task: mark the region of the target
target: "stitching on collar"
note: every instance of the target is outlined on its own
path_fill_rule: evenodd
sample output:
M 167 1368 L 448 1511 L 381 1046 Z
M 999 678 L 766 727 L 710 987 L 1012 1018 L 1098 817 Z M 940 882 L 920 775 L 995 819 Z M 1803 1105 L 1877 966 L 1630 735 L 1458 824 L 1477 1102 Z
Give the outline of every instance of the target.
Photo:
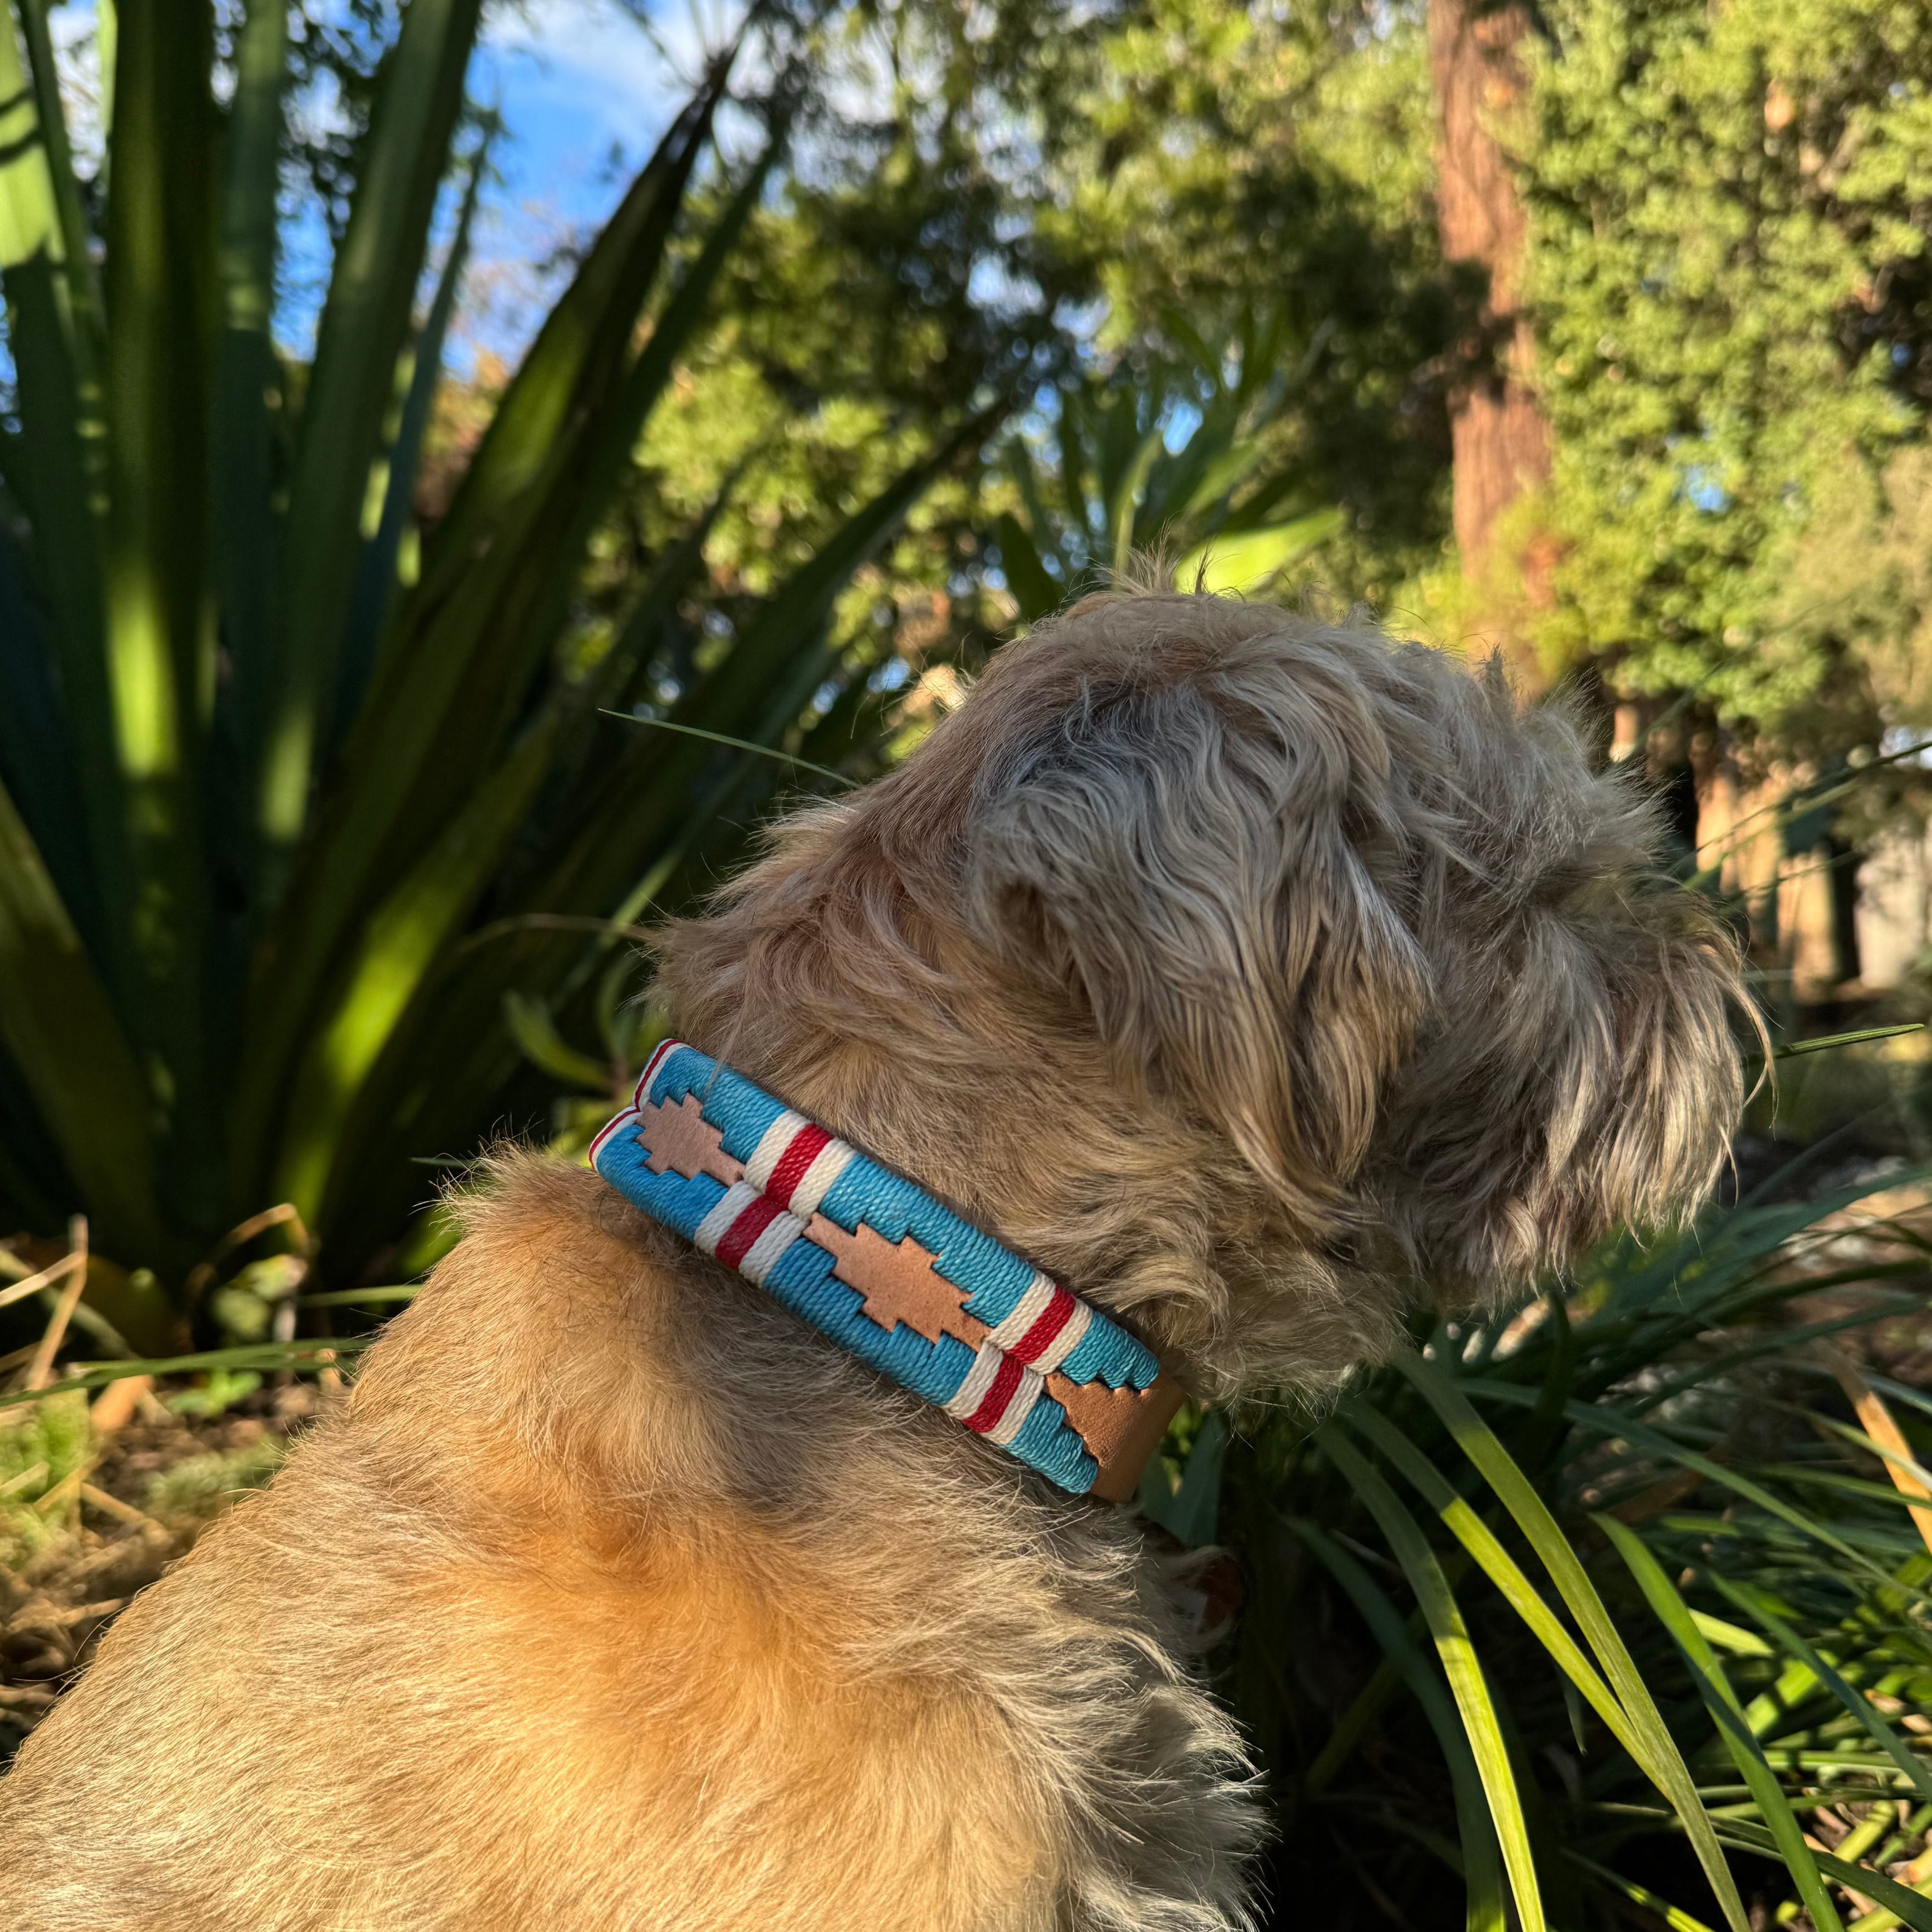
M 765 1290 L 848 1351 L 1072 1492 L 1126 1502 L 1184 1394 L 1149 1349 L 1111 1319 L 946 1207 L 914 1181 L 891 1172 L 692 1046 L 667 1040 L 651 1054 L 629 1106 L 600 1132 L 589 1151 L 591 1166 L 628 1201 Z

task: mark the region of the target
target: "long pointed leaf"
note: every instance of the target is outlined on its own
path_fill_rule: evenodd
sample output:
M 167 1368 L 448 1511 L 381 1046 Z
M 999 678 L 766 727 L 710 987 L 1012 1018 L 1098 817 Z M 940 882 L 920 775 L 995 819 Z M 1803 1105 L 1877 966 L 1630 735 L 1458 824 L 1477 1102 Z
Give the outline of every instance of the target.
M 170 1246 L 155 1204 L 148 1136 L 149 1099 L 130 1048 L 10 798 L 0 790 L 0 1039 L 22 1076 L 74 1180 L 89 1202 L 104 1244 L 160 1258 Z
M 104 642 L 103 565 L 98 477 L 100 393 L 96 367 L 77 337 L 62 257 L 63 229 L 50 158 L 10 15 L 0 11 L 0 285 L 4 285 L 21 430 L 0 445 L 10 488 L 31 524 L 26 562 L 50 620 L 44 640 L 58 668 L 64 728 L 48 744 L 50 752 L 64 744 L 76 767 L 80 814 L 98 904 L 124 903 L 130 895 L 119 773 L 112 742 Z M 116 984 L 125 985 L 127 961 L 120 932 L 96 929 L 89 933 Z
M 62 240 L 61 256 L 76 327 L 81 334 L 83 364 L 91 370 L 97 368 L 104 345 L 102 303 L 59 91 L 59 79 L 47 21 L 48 0 L 18 0 L 20 22 L 26 43 L 40 137 L 45 146 Z
M 271 332 L 276 261 L 276 208 L 284 88 L 287 70 L 287 10 L 282 0 L 250 0 L 236 48 L 236 88 L 230 111 L 218 264 L 223 313 L 213 418 L 214 548 L 222 637 L 244 716 L 259 716 L 259 688 L 274 651 L 279 526 L 273 508 L 274 430 L 269 400 L 277 379 Z
M 1675 1640 L 1690 1670 L 1694 1683 L 1766 1822 L 1819 1932 L 1844 1932 L 1842 1922 L 1826 1889 L 1822 1875 L 1759 1744 L 1744 1721 L 1743 1709 L 1707 1640 L 1654 1557 L 1634 1532 L 1613 1518 L 1599 1514 L 1592 1519 L 1613 1544 L 1653 1610 Z
M 288 1091 L 287 1070 L 315 1024 L 314 1001 L 367 917 L 381 882 L 412 867 L 496 759 L 546 640 L 531 630 L 533 610 L 553 600 L 554 580 L 575 574 L 560 553 L 581 515 L 586 451 L 621 387 L 640 309 L 656 274 L 724 84 L 716 73 L 641 172 L 524 359 L 383 646 L 375 683 L 344 754 L 340 778 L 320 816 L 300 868 L 258 955 L 238 1107 L 238 1197 L 258 1196 L 267 1177 L 244 1164 L 248 1148 L 266 1149 Z
M 200 8 L 183 11 L 160 0 L 127 0 L 120 9 L 116 84 L 116 139 L 134 161 L 115 170 L 109 198 L 107 283 L 110 512 L 106 568 L 109 667 L 116 746 L 126 790 L 132 897 L 110 905 L 126 920 L 139 992 L 128 1014 L 163 1069 L 172 1148 L 163 1184 L 189 1223 L 211 1223 L 220 1211 L 204 976 L 206 879 L 201 837 L 202 755 L 214 696 L 215 638 L 206 580 L 208 382 L 214 340 L 212 20 Z
M 1521 1469 L 1449 1376 L 1419 1357 L 1402 1356 L 1396 1364 L 1423 1394 L 1521 1528 L 1588 1642 L 1628 1717 L 1647 1745 L 1647 1760 L 1682 1822 L 1732 1932 L 1749 1932 L 1747 1915 L 1688 1769 L 1631 1655 L 1570 1544 Z M 1533 1406 L 1540 1396 L 1526 1396 Z
M 428 558 L 418 603 L 431 609 L 496 539 L 502 522 L 538 479 L 560 435 L 590 400 L 605 404 L 620 384 L 636 321 L 660 265 L 689 177 L 706 140 L 728 76 L 729 61 L 722 61 L 682 110 L 638 174 L 524 358 L 461 481 Z
M 1456 1710 L 1408 1634 L 1402 1617 L 1361 1564 L 1312 1522 L 1290 1518 L 1288 1525 L 1353 1599 L 1386 1658 L 1402 1678 L 1431 1726 L 1450 1771 L 1460 1823 L 1468 1894 L 1466 1922 L 1468 1932 L 1502 1932 L 1507 1924 L 1504 1879 L 1496 1837 L 1474 1755 Z
M 1831 1854 L 1819 1852 L 1811 1854 L 1821 1874 L 1839 1885 L 1871 1898 L 1882 1909 L 1856 1921 L 1849 1932 L 1879 1932 L 1892 1923 L 1903 1922 L 1918 1932 L 1932 1932 L 1932 1900 L 1881 1873 L 1849 1865 Z M 1784 1856 L 1772 1831 L 1740 1819 L 1727 1820 L 1720 1833 L 1725 1842 L 1742 1850 L 1782 1860 Z
M 1453 1593 L 1418 1525 L 1384 1478 L 1330 1425 L 1317 1436 L 1354 1491 L 1372 1513 L 1417 1597 L 1437 1646 L 1476 1762 L 1502 1850 L 1513 1898 L 1524 1932 L 1542 1932 L 1546 1921 L 1521 1799 L 1492 1696 Z
M 341 1124 L 404 1012 L 449 937 L 484 889 L 520 824 L 547 766 L 554 734 L 554 720 L 536 727 L 413 872 L 400 880 L 368 923 L 343 988 L 298 1073 L 280 1154 L 275 1194 L 294 1203 L 312 1223 L 322 1210 Z
M 399 585 L 399 565 L 405 532 L 410 526 L 422 444 L 442 371 L 445 345 L 469 258 L 471 235 L 491 146 L 487 134 L 472 154 L 446 258 L 421 333 L 405 359 L 408 376 L 400 416 L 382 468 L 382 500 L 376 527 L 367 535 L 345 635 L 332 736 L 339 740 L 359 708 L 375 664 L 379 639 L 394 608 Z
M 354 585 L 363 504 L 411 309 L 480 16 L 481 0 L 412 0 L 380 84 L 348 226 L 337 256 L 322 317 L 290 489 L 282 637 L 261 707 L 254 809 L 272 888 L 280 860 L 304 828 L 316 756 L 334 695 L 341 636 Z
M 86 845 L 84 813 L 68 746 L 64 709 L 46 645 L 44 614 L 35 601 L 12 531 L 0 527 L 0 781 L 10 792 L 70 916 L 94 958 L 106 957 L 104 916 Z
M 1362 1402 L 1346 1406 L 1341 1418 L 1371 1442 L 1425 1497 L 1520 1616 L 1636 1762 L 1662 1788 L 1646 1742 L 1603 1679 L 1486 1525 L 1418 1448 L 1390 1420 Z
M 1709 1579 L 1720 1592 L 1745 1611 L 1848 1712 L 1904 1773 L 1925 1799 L 1932 1800 L 1932 1770 L 1898 1736 L 1880 1712 L 1772 1607 L 1761 1592 L 1742 1587 L 1712 1571 Z

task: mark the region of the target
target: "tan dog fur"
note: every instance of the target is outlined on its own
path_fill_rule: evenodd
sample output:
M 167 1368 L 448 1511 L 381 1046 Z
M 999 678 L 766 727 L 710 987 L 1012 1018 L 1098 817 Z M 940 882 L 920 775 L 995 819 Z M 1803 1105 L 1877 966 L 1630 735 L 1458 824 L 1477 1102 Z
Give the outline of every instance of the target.
M 466 1204 L 466 1237 L 370 1354 L 350 1405 L 124 1616 L 0 1790 L 0 1868 L 19 1932 L 453 1932 L 504 1927 L 992 1932 L 1244 1925 L 1258 1820 L 1238 1737 L 1179 1661 L 1161 1575 L 1130 1514 L 1072 1498 L 862 1368 L 747 1285 L 635 1214 L 592 1174 L 511 1154 Z M 710 916 L 666 932 L 662 972 L 674 1030 L 934 1192 L 1137 1330 L 1199 1395 L 1319 1394 L 1394 1343 L 1416 1274 L 1448 1298 L 1498 1298 L 1624 1217 L 1658 1218 L 1708 1186 L 1738 1101 L 1732 955 L 1684 898 L 1646 886 L 1650 816 L 1621 777 L 1592 773 L 1560 714 L 1517 715 L 1500 686 L 1418 647 L 1208 597 L 1093 599 L 1004 652 L 968 704 L 897 773 L 860 794 L 794 817 Z

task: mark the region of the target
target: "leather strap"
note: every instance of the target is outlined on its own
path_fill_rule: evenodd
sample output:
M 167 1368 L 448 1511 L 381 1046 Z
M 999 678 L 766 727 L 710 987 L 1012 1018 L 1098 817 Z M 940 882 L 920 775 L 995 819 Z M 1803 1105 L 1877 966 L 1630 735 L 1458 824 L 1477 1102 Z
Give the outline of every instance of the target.
M 1118 1503 L 1131 1498 L 1184 1394 L 1150 1350 L 1116 1323 L 956 1214 L 913 1181 L 888 1170 L 695 1048 L 667 1041 L 651 1055 L 628 1108 L 602 1130 L 590 1150 L 592 1166 L 628 1200 L 774 1296 L 835 1342 L 1067 1490 Z

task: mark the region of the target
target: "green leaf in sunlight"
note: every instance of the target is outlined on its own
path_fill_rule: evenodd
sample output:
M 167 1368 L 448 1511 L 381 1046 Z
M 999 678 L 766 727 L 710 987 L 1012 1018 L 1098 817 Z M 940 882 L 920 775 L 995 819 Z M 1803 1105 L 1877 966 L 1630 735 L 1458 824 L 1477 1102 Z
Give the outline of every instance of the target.
M 1451 1378 L 1420 1356 L 1405 1355 L 1397 1358 L 1396 1366 L 1418 1388 L 1510 1514 L 1541 1562 L 1598 1660 L 1643 1748 L 1636 1760 L 1664 1792 L 1686 1832 L 1732 1932 L 1749 1932 L 1745 1910 L 1684 1760 L 1639 1670 L 1571 1544 L 1530 1481 Z M 1540 1403 L 1540 1393 L 1516 1390 L 1526 1406 Z
M 1828 1852 L 1814 1852 L 1810 1854 L 1820 1873 L 1835 1883 L 1873 1899 L 1882 1910 L 1856 1921 L 1848 1932 L 1882 1932 L 1882 1928 L 1903 1922 L 1916 1932 L 1932 1932 L 1932 1900 L 1882 1874 L 1863 1866 L 1852 1867 Z M 1719 1832 L 1725 1844 L 1785 1863 L 1784 1854 L 1777 1834 L 1765 1827 L 1740 1818 L 1727 1819 Z
M 1584 1654 L 1475 1510 L 1406 1435 L 1372 1407 L 1357 1400 L 1344 1405 L 1340 1418 L 1367 1438 L 1424 1496 L 1537 1636 L 1550 1654 L 1635 1760 L 1663 1788 L 1648 1744 Z
M 1288 1525 L 1342 1586 L 1360 1611 L 1386 1659 L 1407 1686 L 1432 1727 L 1449 1770 L 1456 1802 L 1467 1896 L 1466 1932 L 1502 1932 L 1508 1924 L 1504 1883 L 1495 1826 L 1468 1736 L 1453 1703 L 1405 1627 L 1403 1618 L 1360 1562 L 1311 1522 L 1290 1517 Z
M 220 1213 L 220 1108 L 209 1035 L 211 926 L 202 778 L 215 695 L 216 650 L 206 488 L 184 483 L 208 473 L 211 373 L 219 318 L 214 255 L 218 123 L 211 89 L 213 19 L 200 7 L 174 14 L 148 4 L 122 10 L 114 84 L 117 138 L 144 159 L 112 171 L 107 198 L 106 280 L 109 503 L 105 564 L 107 657 L 113 739 L 125 792 L 130 890 L 106 896 L 132 966 L 118 992 L 124 1021 L 159 1071 L 153 1088 L 165 1107 L 167 1139 L 163 1190 L 177 1216 L 189 1225 L 212 1225 Z
M 1671 1932 L 1712 1932 L 1712 1928 L 1689 1913 L 1666 1901 L 1645 1887 L 1565 1848 L 1565 1856 L 1583 1870 L 1608 1885 L 1640 1906 L 1660 1918 Z
M 284 1114 L 290 1066 L 328 1020 L 321 1009 L 380 896 L 432 849 L 500 764 L 580 569 L 585 518 L 604 440 L 612 436 L 640 320 L 722 94 L 722 64 L 682 112 L 632 184 L 519 365 L 381 646 L 374 680 L 338 761 L 334 782 L 257 952 L 236 1105 L 236 1195 L 250 1199 L 274 1184 L 262 1164 Z M 373 444 L 357 470 L 358 520 Z M 393 394 L 394 352 L 382 372 L 384 401 Z
M 1513 1899 L 1524 1932 L 1544 1932 L 1544 1907 L 1522 1802 L 1492 1696 L 1453 1593 L 1420 1529 L 1388 1484 L 1330 1424 L 1317 1437 L 1356 1493 L 1372 1513 L 1418 1598 L 1436 1642 L 1476 1763 L 1501 1850 Z
M 311 1222 L 319 1216 L 340 1131 L 358 1093 L 447 940 L 483 890 L 518 826 L 546 770 L 555 726 L 554 718 L 538 724 L 413 872 L 404 877 L 367 924 L 340 993 L 301 1066 L 292 1097 L 274 1196 L 292 1202 Z
M 306 824 L 312 775 L 334 694 L 341 638 L 353 595 L 364 501 L 410 320 L 413 297 L 479 20 L 482 0 L 412 0 L 381 72 L 346 231 L 336 253 L 318 332 L 290 494 L 282 636 L 262 678 L 250 742 L 257 758 L 252 806 L 269 862 L 292 844 Z
M 1702 1631 L 1652 1552 L 1633 1531 L 1611 1516 L 1598 1514 L 1591 1519 L 1615 1546 L 1651 1606 L 1676 1641 L 1690 1670 L 1693 1681 L 1738 1768 L 1819 1932 L 1843 1932 L 1843 1923 L 1827 1892 L 1817 1862 L 1800 1830 L 1760 1744 L 1745 1722 L 1743 1708 Z
M 1882 1713 L 1778 1612 L 1773 1602 L 1763 1591 L 1735 1582 L 1714 1571 L 1708 1573 L 1708 1580 L 1724 1595 L 1760 1624 L 1780 1648 L 1833 1696 L 1907 1776 L 1924 1798 L 1932 1802 L 1932 1768 L 1902 1740 Z M 1700 1625 L 1708 1636 L 1708 1620 Z
M 1326 509 L 1271 527 L 1217 536 L 1185 555 L 1176 566 L 1176 581 L 1191 590 L 1198 577 L 1205 590 L 1221 593 L 1252 593 L 1264 590 L 1292 565 L 1342 529 L 1345 519 L 1340 509 Z

